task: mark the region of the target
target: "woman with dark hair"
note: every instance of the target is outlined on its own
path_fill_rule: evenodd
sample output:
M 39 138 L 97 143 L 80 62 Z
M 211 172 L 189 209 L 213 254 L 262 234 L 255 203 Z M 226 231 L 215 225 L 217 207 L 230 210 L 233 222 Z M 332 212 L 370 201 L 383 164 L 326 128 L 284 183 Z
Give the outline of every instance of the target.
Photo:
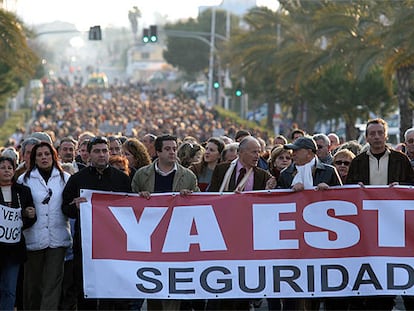
M 28 258 L 24 268 L 23 302 L 25 310 L 58 310 L 64 269 L 64 259 L 67 248 L 71 246 L 72 240 L 68 218 L 62 213 L 62 192 L 70 176 L 67 172 L 63 171 L 59 162 L 57 153 L 53 146 L 47 142 L 41 142 L 32 148 L 30 159 L 30 166 L 27 172 L 18 178 L 18 182 L 30 188 L 32 193 L 34 205 L 37 212 L 37 220 L 35 224 L 24 232 L 26 241 Z
M 207 191 L 208 186 L 209 186 L 214 169 L 219 162 L 221 158 L 221 154 L 225 146 L 224 142 L 219 138 L 215 137 L 211 137 L 207 141 L 204 154 L 201 162 L 191 165 L 188 169 L 192 170 L 197 177 L 200 190 L 203 191 Z
M 16 290 L 20 266 L 26 259 L 26 244 L 22 231 L 31 226 L 35 223 L 36 219 L 32 196 L 29 188 L 25 186 L 13 182 L 13 178 L 16 166 L 14 160 L 8 157 L 0 156 L 0 204 L 9 208 L 18 218 L 11 223 L 9 228 L 15 234 L 3 237 L 0 241 L 0 310 L 13 310 L 15 305 L 16 295 Z

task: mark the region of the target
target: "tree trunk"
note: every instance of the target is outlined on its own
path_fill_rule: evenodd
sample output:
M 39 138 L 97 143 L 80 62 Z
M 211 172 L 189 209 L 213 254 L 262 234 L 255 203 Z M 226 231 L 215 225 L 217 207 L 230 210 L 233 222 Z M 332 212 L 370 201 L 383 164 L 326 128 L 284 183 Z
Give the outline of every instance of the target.
M 273 117 L 275 113 L 275 104 L 274 102 L 275 100 L 273 95 L 272 97 L 267 99 L 268 105 L 268 111 L 266 123 L 266 127 L 273 130 Z
M 404 67 L 397 69 L 397 74 L 396 72 L 398 87 L 398 99 L 400 114 L 400 139 L 402 142 L 404 135 L 405 131 L 412 126 L 412 107 L 410 107 L 409 99 L 410 79 L 412 70 L 413 71 L 414 67 L 410 66 L 408 67 Z

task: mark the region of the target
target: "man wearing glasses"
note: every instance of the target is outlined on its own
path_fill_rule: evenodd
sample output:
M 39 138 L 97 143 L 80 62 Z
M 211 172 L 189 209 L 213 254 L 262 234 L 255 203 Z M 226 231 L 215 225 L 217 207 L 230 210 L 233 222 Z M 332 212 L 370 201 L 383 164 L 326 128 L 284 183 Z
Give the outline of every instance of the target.
M 316 153 L 318 157 L 323 163 L 328 164 L 332 164 L 333 162 L 333 157 L 330 151 L 330 145 L 331 143 L 329 138 L 327 135 L 320 133 L 322 134 L 315 134 L 313 137 L 317 145 L 317 149 Z
M 74 257 L 74 281 L 77 286 L 78 294 L 78 310 L 97 310 L 97 300 L 93 299 L 84 299 L 83 290 L 82 257 L 80 231 L 79 210 L 81 202 L 86 202 L 86 198 L 80 196 L 80 189 L 86 189 L 119 192 L 131 192 L 130 179 L 125 173 L 109 165 L 109 141 L 104 137 L 98 136 L 91 139 L 88 143 L 87 148 L 90 158 L 90 165 L 77 173 L 71 176 L 63 192 L 63 200 L 62 209 L 64 214 L 71 218 L 76 218 L 74 241 L 73 245 Z M 107 305 L 105 301 L 100 301 L 99 308 L 107 309 L 111 308 L 120 309 L 126 309 L 120 302 L 115 301 L 111 305 Z

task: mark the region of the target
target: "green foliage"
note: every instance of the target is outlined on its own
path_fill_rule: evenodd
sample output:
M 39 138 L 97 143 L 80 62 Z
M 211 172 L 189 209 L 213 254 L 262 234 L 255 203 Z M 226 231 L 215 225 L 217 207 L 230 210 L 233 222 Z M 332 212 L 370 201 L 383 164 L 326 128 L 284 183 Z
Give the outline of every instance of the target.
M 381 69 L 377 68 L 369 73 L 362 79 L 357 79 L 349 73 L 346 67 L 342 64 L 335 64 L 328 68 L 317 78 L 309 82 L 303 86 L 302 92 L 308 103 L 311 115 L 317 116 L 317 120 L 330 120 L 342 118 L 346 121 L 347 136 L 351 138 L 355 138 L 354 125 L 356 122 L 357 118 L 368 119 L 370 112 L 380 115 L 386 115 L 396 110 L 396 106 L 389 94 L 385 85 Z
M 251 129 L 259 131 L 265 133 L 267 132 L 268 137 L 271 137 L 273 135 L 272 132 L 268 131 L 265 127 L 259 126 L 254 122 L 245 120 L 241 118 L 240 117 L 237 113 L 222 108 L 218 106 L 214 106 L 214 108 L 217 112 L 219 116 L 220 119 L 224 119 L 231 120 L 231 123 L 235 125 L 236 128 Z
M 36 67 L 39 62 L 36 55 L 27 44 L 26 36 L 27 30 L 26 31 L 14 15 L 3 10 L 0 10 L 0 66 L 0 103 L 4 103 L 6 99 L 15 94 L 19 88 L 23 86 L 31 79 L 35 72 Z
M 166 61 L 173 66 L 193 76 L 201 72 L 206 72 L 209 62 L 209 53 L 210 49 L 209 45 L 199 39 L 188 37 L 180 37 L 168 35 L 168 30 L 175 31 L 181 31 L 188 32 L 189 36 L 192 33 L 205 33 L 205 35 L 199 35 L 210 41 L 211 21 L 211 10 L 206 10 L 196 19 L 191 19 L 173 24 L 169 24 L 165 25 L 165 30 L 167 30 L 167 48 L 164 52 L 163 55 Z M 226 14 L 224 11 L 216 10 L 216 34 L 224 36 L 225 34 Z M 237 19 L 232 16 L 232 26 L 236 27 L 237 23 Z M 217 46 L 223 44 L 217 39 Z
M 413 106 L 409 98 L 410 90 L 414 89 L 412 85 L 412 74 L 414 70 L 414 1 L 385 1 L 363 0 L 342 1 L 326 0 L 279 0 L 280 8 L 278 12 L 272 12 L 264 8 L 253 8 L 244 18 L 247 27 L 235 34 L 223 55 L 235 75 L 246 79 L 245 88 L 250 98 L 264 98 L 266 102 L 281 101 L 283 111 L 290 110 L 294 121 L 307 130 L 313 131 L 312 122 L 344 118 L 349 129 L 353 128 L 353 122 L 358 117 L 367 117 L 369 111 L 384 117 L 395 108 L 395 103 L 390 99 L 396 91 L 401 117 L 401 132 L 412 125 L 412 114 Z M 268 126 L 273 112 L 269 111 Z
M 12 112 L 10 116 L 0 128 L 0 143 L 3 145 L 15 131 L 17 127 L 24 127 L 30 115 L 30 109 L 21 109 L 15 112 Z

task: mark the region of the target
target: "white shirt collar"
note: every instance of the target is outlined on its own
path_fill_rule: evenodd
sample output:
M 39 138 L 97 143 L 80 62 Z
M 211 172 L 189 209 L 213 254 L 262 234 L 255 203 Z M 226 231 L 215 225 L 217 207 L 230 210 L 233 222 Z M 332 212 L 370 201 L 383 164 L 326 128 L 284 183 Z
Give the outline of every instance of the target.
M 163 171 L 159 169 L 158 165 L 158 161 L 156 161 L 155 164 L 155 171 L 162 176 L 167 176 L 172 173 L 172 172 L 177 170 L 177 164 L 175 163 L 173 167 L 170 171 L 166 172 L 163 172 Z

